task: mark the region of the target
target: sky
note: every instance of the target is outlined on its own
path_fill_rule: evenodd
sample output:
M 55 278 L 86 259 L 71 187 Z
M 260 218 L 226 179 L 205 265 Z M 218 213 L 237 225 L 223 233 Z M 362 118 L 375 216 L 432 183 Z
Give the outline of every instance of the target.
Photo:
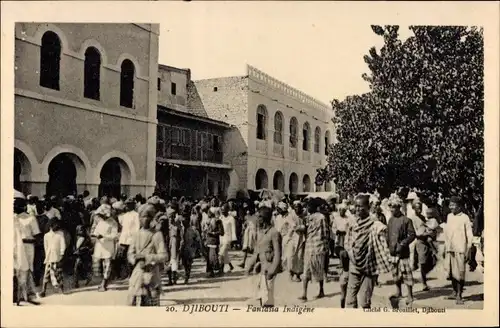
M 182 68 L 190 68 L 193 80 L 226 76 L 245 75 L 247 63 L 325 103 L 329 103 L 333 99 L 341 100 L 350 95 L 363 93 L 369 91 L 368 85 L 360 76 L 369 70 L 362 57 L 374 46 L 378 49 L 384 44 L 382 38 L 374 34 L 368 22 L 362 23 L 345 20 L 339 21 L 339 15 L 327 11 L 323 14 L 312 6 L 302 3 L 287 3 L 280 6 L 260 6 L 259 10 L 245 10 L 233 2 L 231 7 L 223 8 L 217 6 L 205 7 L 198 3 L 196 10 L 184 10 L 176 8 L 176 16 L 169 15 L 169 19 L 160 22 L 160 41 L 159 60 L 161 64 Z M 287 14 L 277 15 L 277 10 L 286 5 L 294 6 L 293 10 L 284 9 Z M 408 27 L 400 27 L 402 37 L 410 35 Z

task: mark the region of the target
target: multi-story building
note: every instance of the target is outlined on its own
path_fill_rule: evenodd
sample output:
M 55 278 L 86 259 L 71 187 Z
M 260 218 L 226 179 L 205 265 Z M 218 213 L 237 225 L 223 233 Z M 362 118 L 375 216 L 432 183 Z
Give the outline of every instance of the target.
M 229 124 L 212 119 L 202 111 L 198 111 L 188 106 L 188 95 L 187 90 L 192 83 L 189 69 L 181 69 L 169 66 L 159 65 L 158 82 L 157 80 L 158 98 L 157 156 L 156 178 L 158 191 L 173 196 L 191 196 L 197 198 L 209 195 L 227 196 L 226 192 L 232 167 L 224 159 L 223 153 L 224 135 L 232 128 Z
M 194 112 L 201 113 L 213 119 L 230 124 L 235 127 L 225 132 L 224 141 L 224 162 L 232 166 L 228 193 L 234 195 L 238 189 L 260 189 L 265 188 L 281 190 L 287 193 L 294 193 L 318 191 L 333 191 L 334 187 L 330 181 L 323 186 L 315 186 L 316 170 L 325 166 L 328 147 L 333 141 L 334 134 L 333 113 L 331 106 L 327 105 L 251 66 L 247 66 L 247 75 L 242 76 L 218 78 L 195 81 L 189 89 L 189 100 L 188 107 Z
M 14 177 L 15 187 L 27 193 L 38 195 L 59 193 L 65 195 L 87 189 L 93 195 L 104 194 L 116 195 L 121 192 L 151 194 L 155 188 L 157 88 L 159 26 L 154 24 L 130 24 L 18 23 L 15 27 L 15 167 Z

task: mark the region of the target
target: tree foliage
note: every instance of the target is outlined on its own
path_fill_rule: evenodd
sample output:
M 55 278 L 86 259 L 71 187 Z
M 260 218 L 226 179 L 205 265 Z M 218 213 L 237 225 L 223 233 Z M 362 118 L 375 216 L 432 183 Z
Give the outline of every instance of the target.
M 369 83 L 371 91 L 365 94 L 351 96 L 342 101 L 331 101 L 336 115 L 337 143 L 330 146 L 328 162 L 324 175 L 324 179 L 333 179 L 340 190 L 348 192 L 371 191 L 377 189 L 383 194 L 401 187 L 412 187 L 445 194 L 458 193 L 469 196 L 475 193 L 482 194 L 484 176 L 483 171 L 484 150 L 483 56 L 483 35 L 481 29 L 456 26 L 410 26 L 414 35 L 402 42 L 398 36 L 398 26 L 372 26 L 373 32 L 384 38 L 384 45 L 378 53 L 373 47 L 364 58 L 371 72 L 362 76 Z

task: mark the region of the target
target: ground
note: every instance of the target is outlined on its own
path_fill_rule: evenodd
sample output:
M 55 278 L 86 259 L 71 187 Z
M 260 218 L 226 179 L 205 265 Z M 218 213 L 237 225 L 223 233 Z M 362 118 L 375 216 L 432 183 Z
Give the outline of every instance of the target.
M 164 293 L 161 298 L 161 305 L 208 304 L 225 304 L 245 307 L 249 304 L 257 304 L 253 298 L 255 278 L 245 276 L 243 270 L 237 266 L 241 261 L 241 254 L 237 252 L 231 252 L 232 262 L 235 266 L 235 270 L 222 277 L 206 279 L 204 271 L 205 267 L 204 261 L 199 259 L 194 262 L 192 277 L 188 285 L 184 285 L 182 277 L 176 286 L 164 286 Z M 454 301 L 445 299 L 451 292 L 451 284 L 439 274 L 438 269 L 430 273 L 429 281 L 430 291 L 423 293 L 421 283 L 417 280 L 414 289 L 414 307 L 422 308 L 427 307 L 452 309 L 456 308 L 483 309 L 483 275 L 479 272 L 468 272 L 466 287 L 464 293 L 465 305 L 456 305 Z M 302 283 L 290 282 L 286 274 L 280 274 L 277 278 L 275 289 L 276 305 L 286 305 L 303 304 L 311 307 L 334 308 L 340 308 L 340 288 L 337 275 L 333 275 L 325 285 L 326 298 L 318 300 L 313 300 L 318 291 L 318 285 L 314 283 L 310 285 L 308 295 L 309 300 L 305 304 L 297 299 L 301 294 Z M 119 281 L 112 284 L 107 292 L 97 292 L 97 286 L 89 286 L 67 291 L 65 295 L 51 293 L 40 301 L 45 305 L 126 305 L 127 281 Z M 389 297 L 394 291 L 394 285 L 390 284 L 391 275 L 382 275 L 379 280 L 383 283 L 381 287 L 376 287 L 372 300 L 372 307 L 390 307 Z M 337 261 L 334 259 L 329 270 L 335 270 Z M 69 280 L 64 284 L 69 286 Z M 416 272 L 415 277 L 420 276 Z

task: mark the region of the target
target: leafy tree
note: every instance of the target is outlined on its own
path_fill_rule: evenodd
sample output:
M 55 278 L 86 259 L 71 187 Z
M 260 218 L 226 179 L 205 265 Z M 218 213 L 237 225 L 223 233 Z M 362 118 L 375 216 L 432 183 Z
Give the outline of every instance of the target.
M 414 187 L 432 192 L 441 192 L 446 195 L 460 194 L 469 198 L 476 194 L 481 195 L 483 186 L 484 132 L 483 115 L 484 111 L 483 94 L 483 35 L 481 29 L 458 26 L 410 26 L 414 35 L 402 42 L 398 36 L 399 26 L 372 26 L 373 32 L 384 38 L 384 45 L 378 53 L 373 47 L 364 58 L 371 72 L 362 76 L 369 83 L 371 91 L 367 94 L 351 96 L 342 101 L 332 101 L 337 129 L 337 143 L 330 146 L 326 179 L 333 179 L 341 190 L 349 192 L 370 191 L 377 189 L 383 196 L 399 187 Z

